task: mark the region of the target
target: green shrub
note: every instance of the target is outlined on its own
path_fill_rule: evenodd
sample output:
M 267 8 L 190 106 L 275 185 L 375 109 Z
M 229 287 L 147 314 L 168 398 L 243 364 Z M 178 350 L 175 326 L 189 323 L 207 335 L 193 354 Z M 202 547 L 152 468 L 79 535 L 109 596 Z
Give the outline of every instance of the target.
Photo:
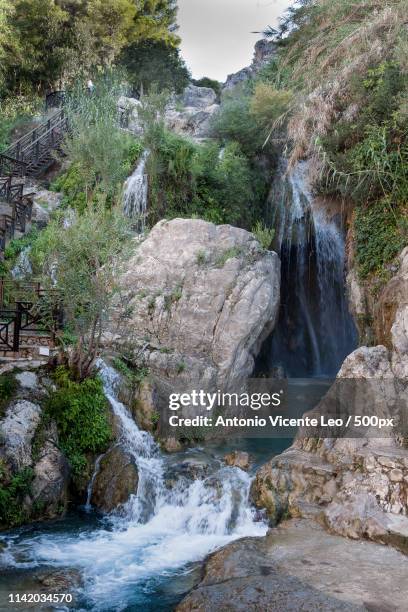
M 263 249 L 267 250 L 270 248 L 275 235 L 275 229 L 269 228 L 261 221 L 257 221 L 257 222 L 252 231 L 258 241 L 261 245 Z
M 13 375 L 9 373 L 0 375 L 0 418 L 3 414 L 3 412 L 9 401 L 13 396 L 16 390 L 17 390 L 18 384 Z
M 109 421 L 108 403 L 104 393 L 102 383 L 99 378 L 88 378 L 79 383 L 71 380 L 69 372 L 64 367 L 58 367 L 54 376 L 57 386 L 57 390 L 51 393 L 46 403 L 46 413 L 57 422 L 60 443 L 71 465 L 74 476 L 80 477 L 87 464 L 86 458 L 88 453 L 101 453 L 107 449 L 112 438 L 112 433 Z
M 375 203 L 357 208 L 355 218 L 355 231 L 356 259 L 361 277 L 366 278 L 369 274 L 381 272 L 385 265 L 393 260 L 408 243 L 408 227 L 406 222 L 407 216 L 402 211 L 391 207 L 389 201 L 383 199 Z
M 20 525 L 26 521 L 28 517 L 28 513 L 24 508 L 23 501 L 25 496 L 30 493 L 30 486 L 34 476 L 32 468 L 25 468 L 17 473 L 13 477 L 8 477 L 7 471 L 3 468 L 3 464 L 0 463 L 0 524 L 5 527 L 15 527 Z

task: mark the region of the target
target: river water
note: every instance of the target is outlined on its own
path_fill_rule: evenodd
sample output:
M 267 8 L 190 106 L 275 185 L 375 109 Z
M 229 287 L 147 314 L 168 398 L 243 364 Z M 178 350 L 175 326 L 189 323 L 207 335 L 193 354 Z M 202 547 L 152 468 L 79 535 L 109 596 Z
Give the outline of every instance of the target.
M 84 583 L 79 589 L 74 609 L 93 610 L 171 610 L 185 592 L 192 587 L 201 560 L 211 551 L 242 536 L 261 536 L 267 532 L 267 524 L 249 502 L 251 475 L 237 468 L 225 466 L 221 456 L 229 450 L 228 443 L 219 446 L 214 444 L 205 449 L 197 448 L 175 455 L 163 455 L 150 434 L 139 430 L 127 409 L 116 397 L 115 387 L 119 379 L 114 370 L 101 363 L 101 371 L 106 395 L 121 426 L 121 444 L 133 456 L 139 472 L 138 490 L 120 511 L 106 517 L 84 512 L 50 524 L 19 529 L 0 538 L 5 548 L 0 555 L 1 576 L 0 592 L 10 591 L 14 583 L 20 592 L 33 584 L 34 576 L 44 571 L 78 569 Z M 258 442 L 248 441 L 252 455 L 260 462 L 276 452 L 280 452 L 291 442 L 279 440 Z M 189 466 L 194 466 L 195 478 L 189 476 Z M 241 440 L 238 444 L 244 449 L 247 445 Z

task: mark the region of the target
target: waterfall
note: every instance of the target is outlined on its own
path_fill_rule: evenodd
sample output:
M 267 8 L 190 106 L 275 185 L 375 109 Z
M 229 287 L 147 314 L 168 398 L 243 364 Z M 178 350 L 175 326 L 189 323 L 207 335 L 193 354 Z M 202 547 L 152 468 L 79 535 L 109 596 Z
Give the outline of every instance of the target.
M 24 279 L 32 274 L 33 270 L 31 265 L 30 258 L 31 247 L 26 247 L 21 251 L 13 268 L 11 271 L 11 276 L 16 280 L 20 280 Z
M 262 521 L 257 520 L 256 512 L 249 502 L 251 476 L 238 468 L 225 466 L 221 460 L 212 458 L 212 467 L 195 480 L 176 468 L 185 461 L 185 455 L 163 455 L 150 434 L 138 428 L 125 405 L 117 399 L 116 388 L 119 378 L 115 371 L 100 360 L 99 366 L 106 396 L 119 423 L 120 435 L 119 443 L 132 455 L 138 468 L 139 480 L 137 489 L 126 504 L 107 517 L 97 529 L 74 532 L 50 532 L 35 536 L 27 535 L 20 545 L 13 540 L 12 546 L 7 549 L 7 563 L 17 568 L 28 562 L 34 567 L 77 567 L 83 575 L 84 585 L 81 595 L 82 609 L 103 610 L 129 609 L 129 601 L 135 601 L 134 597 L 150 597 L 160 583 L 171 577 L 188 575 L 188 564 L 202 560 L 209 552 L 240 537 L 265 535 L 268 526 Z M 139 604 L 145 610 L 146 599 Z M 31 560 L 27 562 L 27 551 L 30 551 Z M 199 457 L 200 449 L 193 451 Z
M 126 216 L 133 220 L 135 228 L 138 234 L 143 234 L 145 229 L 145 223 L 147 210 L 148 190 L 148 179 L 145 172 L 147 159 L 150 152 L 145 151 L 142 156 L 135 170 L 125 183 L 123 201 L 123 209 Z
M 278 367 L 283 369 L 288 376 L 296 377 L 311 376 L 331 376 L 336 374 L 344 358 L 354 349 L 356 342 L 356 333 L 353 321 L 348 309 L 344 278 L 345 258 L 345 247 L 340 214 L 330 216 L 324 207 L 320 207 L 313 196 L 308 180 L 308 162 L 299 162 L 292 170 L 288 170 L 286 162 L 282 158 L 277 178 L 273 186 L 270 199 L 272 222 L 276 230 L 276 240 L 282 263 L 281 309 L 278 324 L 273 334 L 264 347 L 261 358 L 265 363 L 268 371 Z

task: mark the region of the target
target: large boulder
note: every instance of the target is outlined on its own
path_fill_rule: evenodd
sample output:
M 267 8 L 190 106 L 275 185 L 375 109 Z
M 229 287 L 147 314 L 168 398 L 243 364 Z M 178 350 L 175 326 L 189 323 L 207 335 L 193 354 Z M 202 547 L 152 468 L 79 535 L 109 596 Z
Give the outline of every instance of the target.
M 277 610 L 314 612 L 321 609 L 329 612 L 375 610 L 406 610 L 408 587 L 405 577 L 408 570 L 408 558 L 401 553 L 369 542 L 352 542 L 340 537 L 327 534 L 316 524 L 308 520 L 294 520 L 285 522 L 262 538 L 246 538 L 232 543 L 211 555 L 207 558 L 201 582 L 177 607 L 177 612 L 189 612 L 195 610 L 202 612 L 223 611 L 258 611 L 273 612 Z M 379 568 L 392 568 L 392 571 L 382 572 L 379 581 Z
M 99 464 L 92 488 L 91 504 L 103 512 L 110 512 L 120 505 L 128 501 L 129 497 L 137 492 L 138 478 L 138 471 L 133 459 L 121 446 L 115 446 L 104 455 Z
M 251 375 L 261 343 L 274 327 L 279 307 L 280 263 L 276 253 L 263 250 L 252 233 L 227 225 L 219 226 L 200 220 L 176 219 L 158 223 L 127 264 L 121 279 L 121 304 L 116 311 L 117 341 L 121 344 L 128 344 L 137 355 L 143 350 L 144 357 L 163 396 L 167 396 L 179 383 L 191 386 L 195 384 L 213 390 L 234 387 Z

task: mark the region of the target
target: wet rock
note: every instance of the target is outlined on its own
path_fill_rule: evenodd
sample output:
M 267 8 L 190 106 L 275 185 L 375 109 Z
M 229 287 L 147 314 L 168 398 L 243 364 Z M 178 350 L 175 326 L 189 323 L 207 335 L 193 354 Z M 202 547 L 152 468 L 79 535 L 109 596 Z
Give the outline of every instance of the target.
M 41 586 L 45 588 L 47 592 L 56 593 L 70 593 L 74 589 L 79 588 L 82 584 L 83 580 L 79 571 L 74 569 L 67 569 L 65 570 L 60 570 L 37 574 L 36 579 Z
M 396 610 L 405 609 L 408 596 L 408 587 L 405 577 L 408 571 L 408 558 L 397 551 L 369 542 L 355 542 L 325 533 L 321 527 L 308 520 L 290 520 L 271 530 L 264 538 L 246 538 L 235 542 L 208 557 L 201 583 L 177 606 L 177 612 L 225 610 L 274 612 L 278 610 L 314 612 L 320 610 L 331 611 Z M 394 571 L 384 572 L 378 580 L 380 567 L 392 567 Z
M 120 446 L 116 446 L 107 452 L 100 462 L 98 472 L 94 481 L 91 499 L 91 504 L 103 512 L 111 512 L 119 505 L 128 501 L 129 497 L 137 491 L 138 479 L 138 475 L 137 468 L 131 455 Z
M 239 451 L 233 451 L 225 456 L 224 459 L 226 465 L 231 466 L 237 467 L 243 470 L 247 470 L 250 464 L 249 455 L 247 452 Z
M 172 453 L 180 451 L 182 447 L 181 443 L 174 437 L 168 437 L 161 440 L 160 443 L 162 450 L 163 450 L 168 453 Z

